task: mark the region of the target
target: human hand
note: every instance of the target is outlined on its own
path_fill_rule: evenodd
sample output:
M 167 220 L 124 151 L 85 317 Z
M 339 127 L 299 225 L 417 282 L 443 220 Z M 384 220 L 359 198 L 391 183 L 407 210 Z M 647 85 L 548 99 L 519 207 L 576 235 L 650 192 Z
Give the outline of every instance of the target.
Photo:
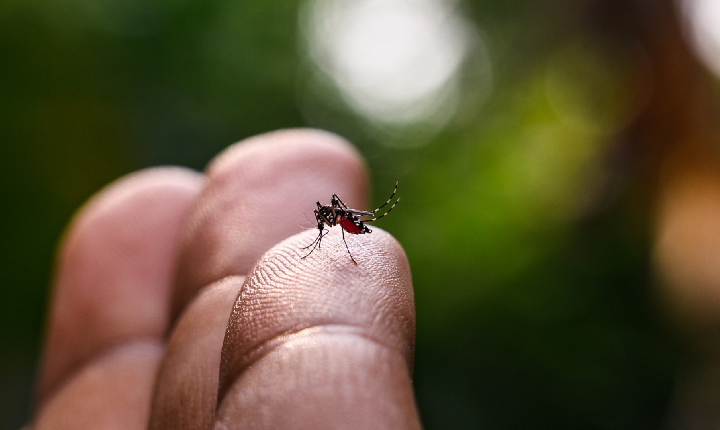
M 334 191 L 355 207 L 364 207 L 365 171 L 358 154 L 336 136 L 317 131 L 295 130 L 261 135 L 228 149 L 212 162 L 205 177 L 181 168 L 151 169 L 125 177 L 103 190 L 81 209 L 66 233 L 59 251 L 39 380 L 37 411 L 32 426 L 37 429 L 86 429 L 313 428 L 420 428 L 411 385 L 415 324 L 414 302 L 408 263 L 400 245 L 382 229 L 347 239 L 357 265 L 352 262 L 336 228 L 322 241 L 322 247 L 304 260 L 302 248 L 318 234 L 314 228 L 298 234 L 317 199 L 328 199 Z

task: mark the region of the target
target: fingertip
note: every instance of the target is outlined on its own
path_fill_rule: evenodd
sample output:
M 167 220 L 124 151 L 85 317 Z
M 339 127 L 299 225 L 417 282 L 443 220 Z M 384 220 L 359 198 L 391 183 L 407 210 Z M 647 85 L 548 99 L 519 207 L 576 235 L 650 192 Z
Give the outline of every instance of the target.
M 383 345 L 404 360 L 408 374 L 412 373 L 414 349 L 415 321 L 414 299 L 409 264 L 401 246 L 391 235 L 380 229 L 374 229 L 372 234 L 354 235 L 346 239 L 357 264 L 353 262 L 343 241 L 339 229 L 331 229 L 319 248 L 306 258 L 301 248 L 314 239 L 315 231 L 309 230 L 285 240 L 267 252 L 250 272 L 231 314 L 223 346 L 221 362 L 220 399 L 242 372 L 258 358 L 302 332 L 317 329 L 325 333 L 338 333 L 364 337 L 379 345 Z
M 410 270 L 402 247 L 391 235 L 377 228 L 372 233 L 345 237 L 357 265 L 348 254 L 339 229 L 331 229 L 321 247 L 305 259 L 301 248 L 311 242 L 317 233 L 310 230 L 289 238 L 268 251 L 250 272 L 242 288 L 231 314 L 222 349 L 216 423 L 218 427 L 251 425 L 261 428 L 380 428 L 417 429 L 421 428 L 414 400 L 411 379 L 415 329 L 415 315 Z
M 243 163 L 243 169 L 247 171 L 254 168 L 259 170 L 268 167 L 263 162 L 269 154 L 288 154 L 285 158 L 289 162 L 299 158 L 304 159 L 320 166 L 322 162 L 328 159 L 345 167 L 365 168 L 362 156 L 350 142 L 338 135 L 324 130 L 304 128 L 295 128 L 274 131 L 251 137 L 230 146 L 212 160 L 209 164 L 206 172 L 210 177 L 221 176 L 229 171 L 235 171 L 239 163 Z M 246 158 L 258 162 L 253 165 L 247 166 Z M 265 163 L 278 163 L 274 159 L 270 158 Z M 253 171 L 247 173 L 253 176 Z M 275 168 L 274 164 L 270 167 Z

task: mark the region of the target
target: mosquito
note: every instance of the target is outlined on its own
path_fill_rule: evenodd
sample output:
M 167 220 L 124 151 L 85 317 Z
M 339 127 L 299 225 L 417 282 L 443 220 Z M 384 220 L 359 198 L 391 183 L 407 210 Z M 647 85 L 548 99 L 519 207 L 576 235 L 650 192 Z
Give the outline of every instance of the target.
M 343 241 L 353 263 L 357 264 L 352 255 L 346 242 L 344 233 L 355 234 L 364 234 L 373 232 L 365 223 L 374 222 L 387 215 L 396 205 L 400 199 L 399 197 L 386 212 L 379 216 L 375 216 L 379 211 L 391 203 L 397 191 L 398 182 L 396 182 L 394 190 L 389 199 L 381 206 L 371 211 L 365 211 L 349 208 L 340 198 L 336 193 L 331 196 L 331 205 L 323 205 L 318 201 L 316 203 L 317 207 L 314 211 L 317 223 L 318 235 L 312 243 L 300 249 L 306 249 L 311 248 L 307 254 L 301 258 L 307 258 L 316 248 L 319 248 L 323 237 L 329 233 L 325 226 L 333 227 L 337 225 L 341 227 Z M 375 217 L 370 219 L 361 219 L 361 217 L 368 217 L 370 216 Z

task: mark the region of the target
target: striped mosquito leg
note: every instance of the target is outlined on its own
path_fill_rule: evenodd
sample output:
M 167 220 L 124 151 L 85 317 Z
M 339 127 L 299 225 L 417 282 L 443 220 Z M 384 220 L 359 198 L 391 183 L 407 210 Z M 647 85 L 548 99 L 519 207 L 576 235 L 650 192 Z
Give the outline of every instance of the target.
M 347 209 L 348 209 L 347 205 L 341 200 L 337 194 L 333 194 L 331 200 L 336 201 L 337 201 L 342 208 Z
M 400 200 L 400 198 L 399 197 L 386 213 L 382 214 L 382 215 L 372 219 L 366 220 L 363 221 L 365 222 L 372 222 L 377 220 L 387 215 L 397 204 Z
M 371 212 L 375 213 L 377 212 L 381 209 L 390 203 L 397 191 L 398 182 L 396 182 L 394 190 L 392 194 L 388 200 L 382 205 L 376 209 Z

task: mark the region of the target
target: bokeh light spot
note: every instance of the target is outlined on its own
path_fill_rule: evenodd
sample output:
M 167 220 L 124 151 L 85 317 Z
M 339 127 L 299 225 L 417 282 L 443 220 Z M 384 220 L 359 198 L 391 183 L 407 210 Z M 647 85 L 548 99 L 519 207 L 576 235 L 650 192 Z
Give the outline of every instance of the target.
M 683 0 L 682 5 L 689 29 L 690 36 L 697 52 L 706 65 L 717 75 L 720 76 L 720 3 L 716 0 Z
M 451 3 L 433 0 L 313 0 L 308 7 L 302 22 L 309 56 L 318 69 L 334 83 L 343 99 L 354 112 L 376 123 L 394 126 L 426 122 L 444 122 L 458 105 L 453 101 L 459 97 L 460 69 L 477 36 L 471 24 L 455 11 Z

